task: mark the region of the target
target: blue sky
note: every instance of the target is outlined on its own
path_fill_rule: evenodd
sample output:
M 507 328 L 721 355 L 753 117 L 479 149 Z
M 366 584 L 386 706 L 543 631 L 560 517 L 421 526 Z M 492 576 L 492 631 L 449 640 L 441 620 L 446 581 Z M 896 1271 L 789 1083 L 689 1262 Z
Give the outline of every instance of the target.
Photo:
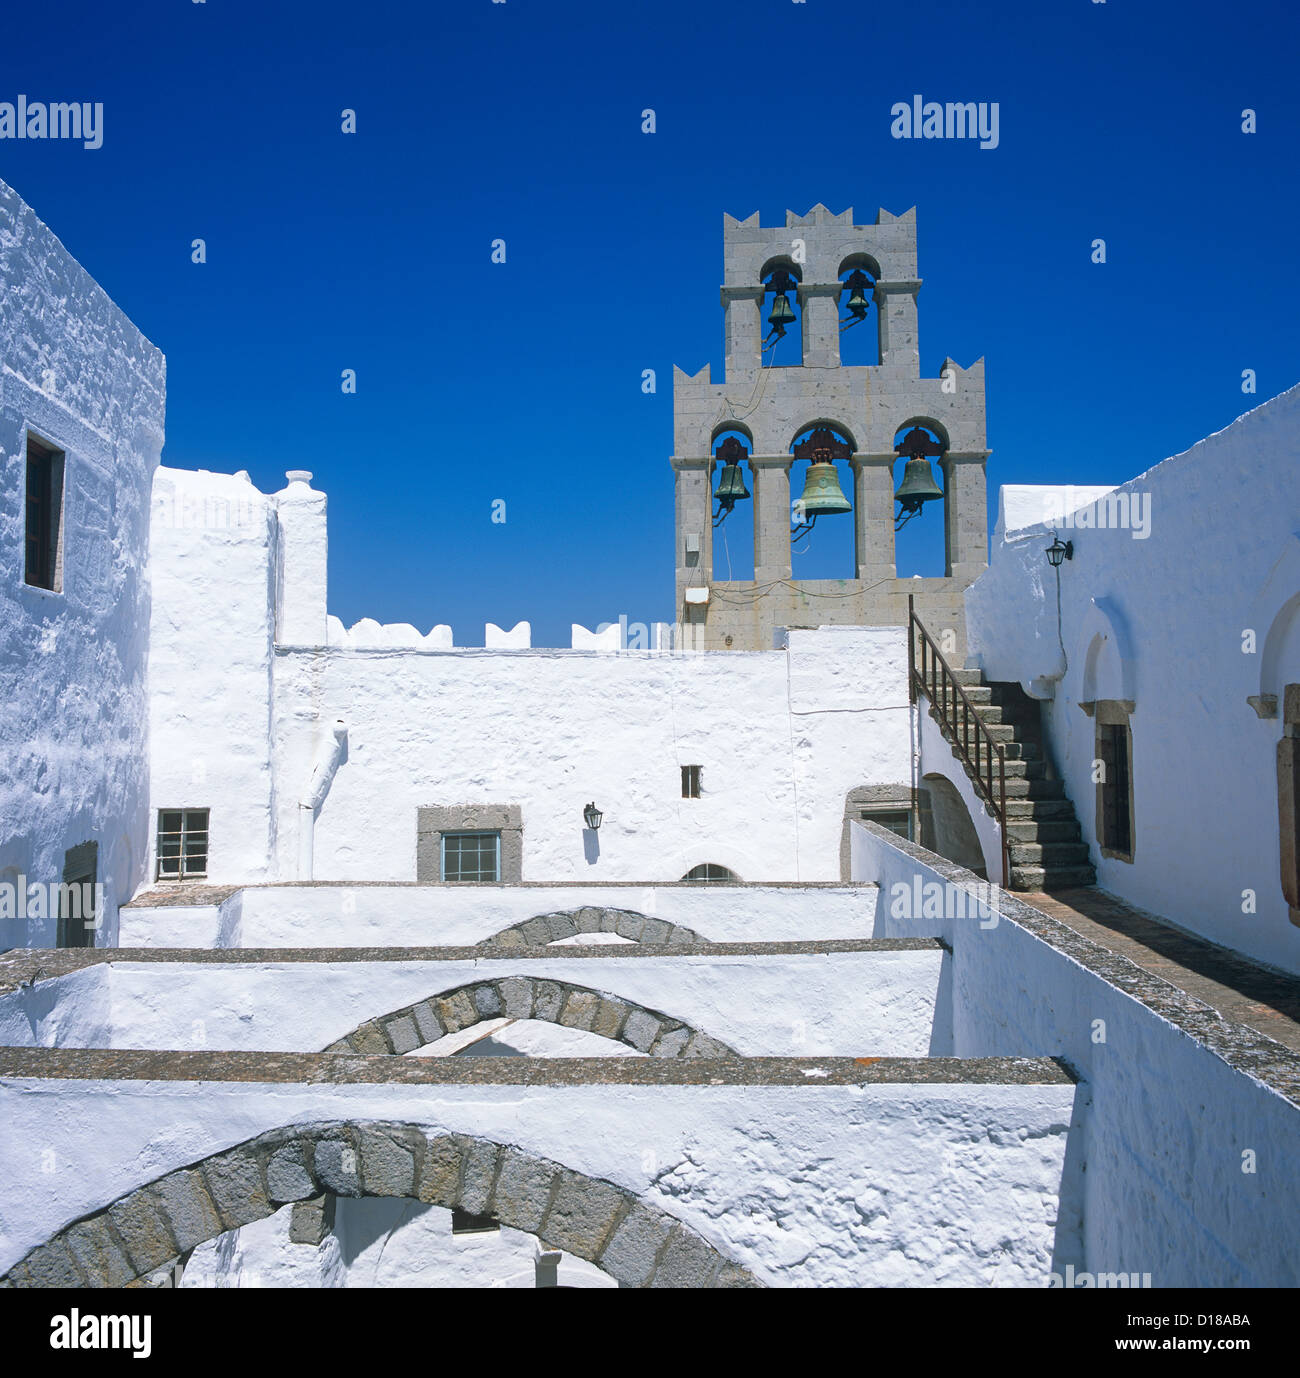
M 1119 483 L 1300 380 L 1296 151 L 1300 121 L 1293 71 L 1300 23 L 1294 5 L 1045 0 L 906 7 L 810 0 L 579 4 L 550 0 L 404 5 L 146 1 L 11 6 L 0 63 L 0 99 L 103 101 L 104 146 L 0 141 L 0 171 L 169 359 L 167 463 L 249 473 L 261 488 L 280 488 L 286 468 L 309 468 L 330 497 L 330 609 L 344 619 L 451 623 L 461 644 L 481 643 L 483 622 L 533 621 L 535 644 L 568 645 L 568 624 L 673 619 L 671 367 L 721 369 L 721 216 L 855 206 L 858 222 L 918 207 L 922 372 L 987 359 L 991 521 L 1001 482 Z M 912 98 L 999 102 L 1000 144 L 890 138 L 890 105 Z M 900 573 L 942 572 L 940 514 L 927 512 L 900 543 Z M 357 135 L 339 133 L 342 108 L 357 110 Z M 342 369 L 357 370 L 357 395 L 340 392 Z M 190 263 L 193 238 L 207 241 L 208 263 Z M 1241 394 L 1244 368 L 1257 370 L 1258 394 Z M 1258 133 L 1240 132 L 1245 107 L 1258 111 Z M 808 560 L 847 540 L 847 521 Z M 658 393 L 641 393 L 644 368 L 658 371 Z M 640 132 L 644 107 L 657 111 L 657 133 Z M 1089 261 L 1096 237 L 1108 244 L 1104 267 Z M 489 261 L 496 237 L 507 241 L 506 264 Z

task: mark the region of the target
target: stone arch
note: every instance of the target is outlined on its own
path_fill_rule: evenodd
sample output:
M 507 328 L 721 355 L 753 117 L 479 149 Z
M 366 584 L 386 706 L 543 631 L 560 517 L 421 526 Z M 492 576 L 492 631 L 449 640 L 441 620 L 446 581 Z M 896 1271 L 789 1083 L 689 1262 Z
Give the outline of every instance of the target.
M 944 424 L 936 418 L 928 415 L 913 415 L 894 427 L 893 444 L 899 442 L 904 434 L 915 426 L 930 430 L 940 442 L 946 452 L 951 446 L 950 434 Z
M 1242 664 L 1247 667 L 1248 699 L 1261 717 L 1277 716 L 1284 686 L 1282 667 L 1300 625 L 1300 594 L 1295 593 L 1300 586 L 1300 534 L 1292 534 L 1252 603 L 1249 616 L 1243 625 L 1256 631 L 1256 657 L 1242 655 Z M 1274 700 L 1264 712 L 1266 698 Z
M 879 262 L 869 254 L 861 251 L 856 251 L 847 254 L 842 260 L 836 270 L 836 278 L 842 278 L 845 273 L 860 269 L 869 274 L 874 281 L 880 281 L 882 272 Z
M 495 979 L 470 982 L 366 1021 L 322 1051 L 337 1054 L 403 1054 L 486 1020 L 503 1017 L 551 1023 L 600 1035 L 655 1057 L 737 1057 L 735 1049 L 685 1022 L 619 997 L 570 982 L 533 975 L 512 975 Z
M 1136 705 L 1136 655 L 1130 628 L 1122 611 L 1109 598 L 1093 598 L 1085 615 L 1078 640 L 1086 647 L 1082 673 L 1082 682 L 1079 702 L 1088 713 L 1097 700 L 1113 700 L 1124 702 L 1132 712 Z
M 539 915 L 506 928 L 479 942 L 477 946 L 511 947 L 542 946 L 581 934 L 612 933 L 631 941 L 652 944 L 684 945 L 709 943 L 709 939 L 691 929 L 635 911 L 604 907 L 586 906 L 580 908 Z
M 596 1265 L 627 1286 L 676 1287 L 762 1286 L 754 1277 L 673 1216 L 614 1183 L 589 1176 L 511 1145 L 461 1134 L 432 1133 L 412 1123 L 367 1120 L 300 1124 L 274 1129 L 154 1179 L 69 1224 L 14 1265 L 0 1281 L 14 1287 L 118 1287 L 130 1285 L 217 1236 L 273 1214 L 284 1205 L 329 1193 L 346 1197 L 399 1197 L 486 1215 Z
M 927 797 L 922 813 L 922 846 L 987 879 L 988 875 L 983 849 L 971 814 L 956 785 L 943 774 L 932 772 L 923 776 L 921 785 Z
M 753 432 L 749 426 L 742 421 L 729 418 L 720 422 L 713 427 L 710 434 L 709 451 L 711 456 L 716 443 L 728 434 L 733 432 L 745 438 L 748 442 L 752 455 L 754 446 Z
M 854 433 L 843 421 L 823 416 L 819 416 L 804 422 L 791 434 L 786 448 L 791 451 L 798 440 L 816 427 L 828 427 L 847 441 L 855 455 L 859 451 L 859 446 Z
M 780 254 L 767 259 L 762 265 L 758 274 L 759 283 L 765 282 L 772 273 L 782 270 L 786 272 L 798 283 L 802 283 L 803 275 L 803 269 L 790 254 Z

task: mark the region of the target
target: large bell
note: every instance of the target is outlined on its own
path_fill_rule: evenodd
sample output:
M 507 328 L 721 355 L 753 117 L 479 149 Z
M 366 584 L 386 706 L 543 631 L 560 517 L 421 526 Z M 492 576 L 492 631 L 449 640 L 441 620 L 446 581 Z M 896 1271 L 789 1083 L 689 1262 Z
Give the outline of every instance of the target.
M 846 513 L 852 510 L 852 505 L 842 492 L 834 463 L 829 461 L 814 462 L 809 465 L 803 494 L 800 500 L 800 509 L 806 519 L 822 515 Z
M 741 499 L 749 499 L 751 495 L 745 485 L 744 476 L 740 465 L 735 462 L 727 462 L 721 471 L 715 493 L 715 497 L 726 509 L 730 509 L 734 502 Z
M 778 293 L 775 298 L 772 311 L 768 318 L 768 324 L 784 333 L 785 326 L 794 322 L 795 314 L 786 295 L 782 293 Z
M 924 502 L 943 498 L 943 493 L 936 482 L 929 461 L 923 455 L 907 459 L 903 477 L 895 493 L 895 500 L 902 504 L 904 511 L 918 511 Z

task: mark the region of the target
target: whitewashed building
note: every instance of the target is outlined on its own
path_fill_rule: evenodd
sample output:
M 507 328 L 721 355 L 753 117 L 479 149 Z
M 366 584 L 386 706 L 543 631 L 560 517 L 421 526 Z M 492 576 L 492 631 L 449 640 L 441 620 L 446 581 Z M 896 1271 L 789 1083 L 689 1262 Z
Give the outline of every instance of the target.
M 1286 1218 L 1300 1164 L 1297 1052 L 1214 1009 L 1011 893 L 1092 882 L 1283 976 L 1300 970 L 1295 741 L 1300 732 L 1300 539 L 1289 469 L 1300 443 L 1300 388 L 1114 491 L 1007 490 L 985 570 L 983 365 L 920 377 L 912 212 L 864 227 L 819 208 L 778 228 L 727 221 L 728 363 L 749 375 L 782 235 L 813 240 L 812 268 L 791 288 L 803 315 L 803 362 L 774 370 L 772 408 L 750 424 L 758 556 L 786 574 L 784 490 L 804 436 L 814 465 L 848 464 L 860 568 L 826 626 L 793 624 L 820 590 L 794 587 L 753 617 L 727 608 L 744 590 L 713 583 L 708 532 L 726 437 L 707 375 L 679 379 L 677 613 L 642 646 L 625 647 L 619 628 L 574 628 L 569 647 L 533 648 L 527 623 L 466 645 L 450 626 L 342 624 L 328 612 L 326 495 L 298 470 L 272 495 L 233 475 L 162 468 L 164 362 L 13 192 L 0 187 L 0 469 L 5 483 L 0 648 L 8 711 L 0 733 L 0 1112 L 12 1146 L 0 1150 L 0 1286 L 251 1286 L 1256 1286 L 1300 1283 Z M 891 466 L 932 454 L 943 472 L 950 572 L 921 590 L 917 624 L 892 566 Z M 876 309 L 881 359 L 815 388 L 803 368 L 832 370 L 836 301 L 856 272 L 861 319 Z M 71 885 L 101 886 L 89 920 L 74 912 Z

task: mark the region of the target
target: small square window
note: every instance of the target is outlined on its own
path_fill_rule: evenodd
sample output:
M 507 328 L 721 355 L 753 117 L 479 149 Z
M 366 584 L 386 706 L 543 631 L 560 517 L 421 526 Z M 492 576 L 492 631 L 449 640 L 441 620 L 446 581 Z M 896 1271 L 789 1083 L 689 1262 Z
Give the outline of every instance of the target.
M 860 815 L 863 820 L 868 820 L 881 826 L 910 842 L 914 840 L 912 814 L 910 809 L 862 809 Z
M 452 1207 L 452 1234 L 467 1234 L 499 1232 L 501 1223 L 492 1216 L 475 1214 L 458 1207 Z
M 442 833 L 442 881 L 447 882 L 462 882 L 495 883 L 500 881 L 500 831 L 466 831 Z
M 682 798 L 699 798 L 701 794 L 701 765 L 683 765 L 681 769 L 682 785 Z
M 158 816 L 157 857 L 157 880 L 180 880 L 206 877 L 208 868 L 209 809 L 183 809 L 179 810 L 160 810 Z

